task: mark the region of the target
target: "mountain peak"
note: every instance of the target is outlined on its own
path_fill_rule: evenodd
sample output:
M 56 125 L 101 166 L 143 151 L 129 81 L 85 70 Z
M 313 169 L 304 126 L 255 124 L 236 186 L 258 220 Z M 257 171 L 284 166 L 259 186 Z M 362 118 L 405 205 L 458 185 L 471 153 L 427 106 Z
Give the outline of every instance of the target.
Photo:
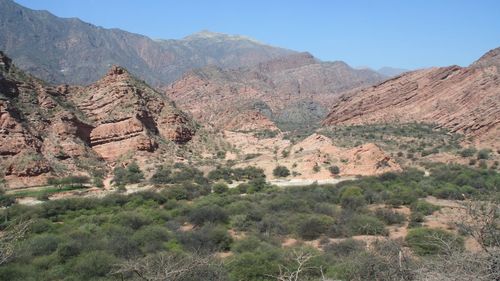
M 498 47 L 487 52 L 471 65 L 471 66 L 476 67 L 484 67 L 495 66 L 500 67 L 500 47 Z
M 118 75 L 129 74 L 127 70 L 123 67 L 117 65 L 113 65 L 108 71 L 109 72 L 105 75 L 108 76 L 114 76 Z

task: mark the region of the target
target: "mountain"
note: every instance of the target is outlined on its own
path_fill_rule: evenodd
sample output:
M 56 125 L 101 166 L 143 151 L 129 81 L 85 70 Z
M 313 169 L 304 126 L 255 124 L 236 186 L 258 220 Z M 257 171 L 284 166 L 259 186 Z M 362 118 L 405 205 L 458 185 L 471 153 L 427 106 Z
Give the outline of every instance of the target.
M 223 69 L 216 67 L 208 67 L 191 71 L 187 73 L 180 79 L 165 88 L 166 95 L 177 103 L 180 108 L 191 113 L 196 120 L 223 129 L 243 131 L 262 130 L 276 130 L 277 126 L 284 129 L 288 129 L 304 126 L 314 126 L 325 116 L 333 98 L 340 93 L 359 87 L 367 86 L 382 81 L 385 77 L 371 70 L 357 70 L 340 61 L 332 62 L 321 62 L 308 53 L 298 53 L 261 63 L 255 66 L 236 69 Z
M 385 76 L 389 77 L 393 77 L 397 76 L 401 74 L 410 71 L 407 69 L 398 68 L 388 67 L 383 67 L 379 69 L 378 68 L 377 72 Z
M 440 127 L 448 128 L 453 132 L 461 133 L 474 139 L 476 143 L 481 146 L 499 147 L 500 141 L 500 62 L 499 58 L 500 48 L 495 48 L 468 67 L 453 66 L 420 70 L 407 73 L 371 87 L 350 92 L 341 96 L 331 108 L 331 111 L 323 122 L 325 126 L 401 122 L 420 122 L 433 123 Z
M 76 18 L 59 18 L 46 11 L 36 11 L 21 6 L 10 0 L 0 0 L 0 49 L 7 53 L 20 68 L 51 83 L 89 84 L 105 74 L 111 65 L 120 65 L 130 70 L 132 74 L 155 86 L 166 85 L 180 77 L 185 71 L 209 65 L 232 68 L 253 65 L 265 61 L 294 53 L 289 50 L 268 46 L 246 37 L 229 35 L 204 31 L 179 40 L 153 40 L 148 37 L 116 29 L 107 29 L 84 22 Z
M 123 67 L 112 66 L 107 74 L 98 81 L 86 87 L 65 85 L 54 87 L 18 69 L 9 58 L 0 52 L 0 170 L 11 187 L 44 183 L 47 177 L 52 175 L 105 174 L 108 169 L 118 163 L 138 161 L 145 167 L 170 161 L 177 157 L 186 157 L 207 149 L 200 138 L 206 138 L 207 133 L 186 114 L 179 110 L 169 99 L 129 73 Z M 213 135 L 208 135 L 212 140 L 217 138 Z

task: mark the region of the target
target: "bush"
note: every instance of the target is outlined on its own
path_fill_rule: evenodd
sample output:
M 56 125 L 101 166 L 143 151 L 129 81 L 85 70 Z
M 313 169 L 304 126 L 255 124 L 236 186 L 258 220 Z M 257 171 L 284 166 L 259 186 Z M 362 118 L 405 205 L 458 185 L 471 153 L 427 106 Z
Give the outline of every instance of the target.
M 413 213 L 414 212 L 420 213 L 424 215 L 430 215 L 435 211 L 439 210 L 441 208 L 440 207 L 427 202 L 422 200 L 418 200 L 411 205 L 411 209 Z
M 276 177 L 288 177 L 290 174 L 290 172 L 288 168 L 284 166 L 276 166 L 273 171 L 273 175 Z
M 117 260 L 115 257 L 104 251 L 93 251 L 88 253 L 87 253 L 80 256 L 74 261 L 74 265 L 71 267 L 73 271 L 79 275 L 82 279 L 87 280 L 96 280 L 96 277 L 105 277 L 111 270 L 112 266 L 116 264 Z
M 464 242 L 462 238 L 451 233 L 447 231 L 439 229 L 421 228 L 416 228 L 410 230 L 407 235 L 405 240 L 408 245 L 416 254 L 421 255 L 432 255 L 437 254 L 446 253 L 449 247 L 456 250 L 462 250 L 464 247 Z
M 352 219 L 348 222 L 348 226 L 352 235 L 387 235 L 388 233 L 385 228 L 385 224 L 380 220 L 378 218 L 366 215 L 354 215 Z
M 193 224 L 197 226 L 203 225 L 207 223 L 228 223 L 229 218 L 225 210 L 218 206 L 202 206 L 204 207 L 199 207 L 191 211 L 189 215 L 189 221 Z
M 339 167 L 334 165 L 335 166 L 330 166 L 329 169 L 330 173 L 335 176 L 339 174 L 340 173 L 340 169 Z
M 60 242 L 59 238 L 53 235 L 49 234 L 40 234 L 42 235 L 35 236 L 29 243 L 29 249 L 33 255 L 37 256 L 48 255 L 55 251 L 58 247 L 59 242 Z
M 226 193 L 229 189 L 228 185 L 224 183 L 221 182 L 214 184 L 212 187 L 214 193 L 221 194 Z
M 318 173 L 321 169 L 321 167 L 316 163 L 313 167 L 313 172 Z
M 491 150 L 489 149 L 482 149 L 478 151 L 477 155 L 477 159 L 480 160 L 486 160 L 490 158 L 490 156 Z
M 126 167 L 126 168 L 120 167 L 116 167 L 114 170 L 114 176 L 113 181 L 116 185 L 121 186 L 128 184 L 138 183 L 145 178 L 137 163 L 133 162 Z
M 204 250 L 205 251 L 226 251 L 230 249 L 230 246 L 233 240 L 224 227 L 219 226 L 215 226 L 211 224 L 207 224 L 200 228 L 190 232 L 183 232 L 178 234 L 178 238 L 181 243 L 188 249 L 198 251 Z
M 355 186 L 350 186 L 342 190 L 340 198 L 342 208 L 346 209 L 355 210 L 360 208 L 366 204 L 363 194 L 363 190 L 359 187 Z
M 388 225 L 399 224 L 403 223 L 405 220 L 405 216 L 402 214 L 394 211 L 390 209 L 382 208 L 381 209 L 377 209 L 375 212 L 375 216 L 379 219 L 383 221 Z
M 298 229 L 298 233 L 301 238 L 305 240 L 312 240 L 316 239 L 323 234 L 326 233 L 329 227 L 329 224 L 327 220 L 316 217 L 311 217 L 299 223 Z
M 122 225 L 130 228 L 136 230 L 142 227 L 142 226 L 150 224 L 152 222 L 150 218 L 144 214 L 130 211 L 126 212 L 122 212 L 117 215 L 117 219 L 120 224 Z
M 464 149 L 459 152 L 460 156 L 465 158 L 467 157 L 471 157 L 475 154 L 477 150 L 475 148 L 471 147 Z
M 154 174 L 152 176 L 150 180 L 151 183 L 156 184 L 165 184 L 172 183 L 171 172 L 171 170 L 163 166 L 158 166 Z
M 366 243 L 362 241 L 357 240 L 350 238 L 344 240 L 337 243 L 331 243 L 325 246 L 324 249 L 326 253 L 336 255 L 334 256 L 341 257 L 345 257 L 350 255 L 350 254 L 364 251 L 366 248 Z

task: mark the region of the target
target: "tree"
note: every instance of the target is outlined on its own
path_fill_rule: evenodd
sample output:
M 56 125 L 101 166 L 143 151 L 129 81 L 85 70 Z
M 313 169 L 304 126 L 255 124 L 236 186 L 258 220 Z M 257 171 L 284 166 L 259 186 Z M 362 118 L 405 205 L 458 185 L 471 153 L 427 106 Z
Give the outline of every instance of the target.
M 276 177 L 288 177 L 290 174 L 290 172 L 288 168 L 284 166 L 276 166 L 273 171 L 273 175 Z
M 211 256 L 195 254 L 191 255 L 186 255 L 175 253 L 162 253 L 137 259 L 125 261 L 118 265 L 116 269 L 112 271 L 112 274 L 124 277 L 125 275 L 133 274 L 137 276 L 139 280 L 152 281 L 179 281 L 198 280 L 221 281 L 228 280 L 226 271 L 220 261 Z
M 171 172 L 170 170 L 163 166 L 158 166 L 154 174 L 152 176 L 150 180 L 153 184 L 163 184 L 172 183 Z
M 144 175 L 142 171 L 140 169 L 136 162 L 131 162 L 126 168 L 120 167 L 116 167 L 114 170 L 114 176 L 113 181 L 116 185 L 121 186 L 128 184 L 137 183 L 144 179 Z
M 224 182 L 220 182 L 215 184 L 214 184 L 212 188 L 214 193 L 221 194 L 226 193 L 229 189 L 227 185 L 228 184 L 222 183 Z
M 6 228 L 0 236 L 0 265 L 8 261 L 10 257 L 14 254 L 15 245 L 19 240 L 23 238 L 33 221 L 25 221 L 15 224 L 13 224 Z

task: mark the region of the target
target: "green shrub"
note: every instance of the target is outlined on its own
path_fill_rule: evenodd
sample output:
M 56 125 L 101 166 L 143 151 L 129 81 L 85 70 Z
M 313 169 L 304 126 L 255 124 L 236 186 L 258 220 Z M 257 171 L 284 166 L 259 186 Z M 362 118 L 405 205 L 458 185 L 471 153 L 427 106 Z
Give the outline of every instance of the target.
M 466 157 L 471 157 L 478 151 L 475 148 L 471 147 L 464 149 L 459 152 L 460 156 L 465 158 Z
M 152 176 L 150 180 L 151 183 L 156 184 L 165 184 L 172 183 L 173 181 L 171 177 L 171 170 L 163 166 L 158 166 L 160 167 L 157 167 L 155 172 Z
M 329 169 L 330 173 L 335 176 L 339 174 L 340 173 L 340 169 L 339 167 L 334 165 L 335 166 L 330 166 Z
M 116 167 L 114 170 L 114 176 L 113 181 L 116 185 L 121 186 L 128 184 L 138 183 L 145 178 L 137 163 L 133 162 L 126 167 L 127 168 L 120 167 Z
M 414 212 L 420 213 L 424 215 L 430 215 L 435 211 L 439 210 L 441 208 L 440 207 L 427 202 L 422 200 L 418 200 L 411 205 L 411 209 L 413 213 Z
M 210 224 L 208 224 L 189 232 L 178 233 L 177 239 L 189 250 L 214 252 L 215 251 L 226 251 L 230 249 L 230 246 L 233 241 L 231 237 L 227 232 L 225 228 L 221 226 L 217 226 Z
M 375 211 L 375 216 L 379 219 L 383 221 L 388 225 L 399 224 L 403 223 L 405 220 L 405 216 L 402 214 L 390 209 L 384 208 L 380 208 Z
M 276 166 L 273 171 L 273 175 L 276 177 L 288 177 L 290 174 L 290 172 L 288 168 L 284 166 Z
M 192 210 L 189 215 L 189 219 L 191 223 L 197 226 L 203 225 L 207 223 L 228 223 L 229 218 L 225 210 L 218 206 L 202 206 L 204 207 L 199 207 Z
M 321 169 L 321 167 L 316 163 L 313 167 L 313 171 L 314 173 L 318 173 Z
M 340 198 L 342 208 L 347 209 L 354 210 L 358 209 L 362 207 L 366 204 L 366 202 L 363 195 L 363 191 L 360 187 L 354 186 L 350 186 L 342 190 Z
M 299 223 L 298 228 L 298 234 L 302 239 L 307 240 L 312 240 L 316 239 L 323 234 L 327 232 L 330 222 L 324 218 L 314 217 L 310 217 Z
M 56 251 L 57 248 L 60 241 L 60 239 L 56 236 L 49 234 L 41 234 L 34 237 L 34 238 L 29 241 L 29 250 L 34 256 L 48 255 L 55 251 Z
M 98 277 L 105 277 L 110 272 L 112 267 L 117 263 L 117 259 L 115 257 L 104 251 L 93 251 L 84 254 L 78 257 L 74 262 L 73 266 L 71 267 L 74 272 L 79 275 L 82 279 L 87 280 L 94 280 Z
M 347 223 L 349 228 L 352 235 L 387 235 L 388 233 L 386 229 L 385 230 L 385 225 L 382 221 L 375 217 L 370 216 L 366 215 L 358 214 L 353 216 L 353 218 Z
M 447 231 L 439 229 L 421 228 L 416 228 L 410 230 L 407 235 L 405 240 L 408 245 L 413 251 L 415 253 L 419 255 L 432 255 L 436 254 L 445 253 L 449 250 L 448 247 L 452 249 L 459 250 L 463 250 L 464 246 L 464 242 L 462 238 L 451 233 Z
M 334 243 L 330 243 L 324 247 L 324 249 L 326 253 L 334 255 L 338 257 L 345 257 L 350 255 L 351 254 L 359 252 L 363 252 L 366 248 L 366 243 L 362 241 L 357 240 L 350 238 L 349 238 L 342 241 Z
M 221 194 L 226 193 L 229 189 L 228 185 L 224 183 L 221 182 L 214 184 L 212 187 L 214 193 Z
M 482 149 L 477 152 L 477 159 L 480 160 L 486 160 L 490 158 L 491 150 L 492 149 Z

